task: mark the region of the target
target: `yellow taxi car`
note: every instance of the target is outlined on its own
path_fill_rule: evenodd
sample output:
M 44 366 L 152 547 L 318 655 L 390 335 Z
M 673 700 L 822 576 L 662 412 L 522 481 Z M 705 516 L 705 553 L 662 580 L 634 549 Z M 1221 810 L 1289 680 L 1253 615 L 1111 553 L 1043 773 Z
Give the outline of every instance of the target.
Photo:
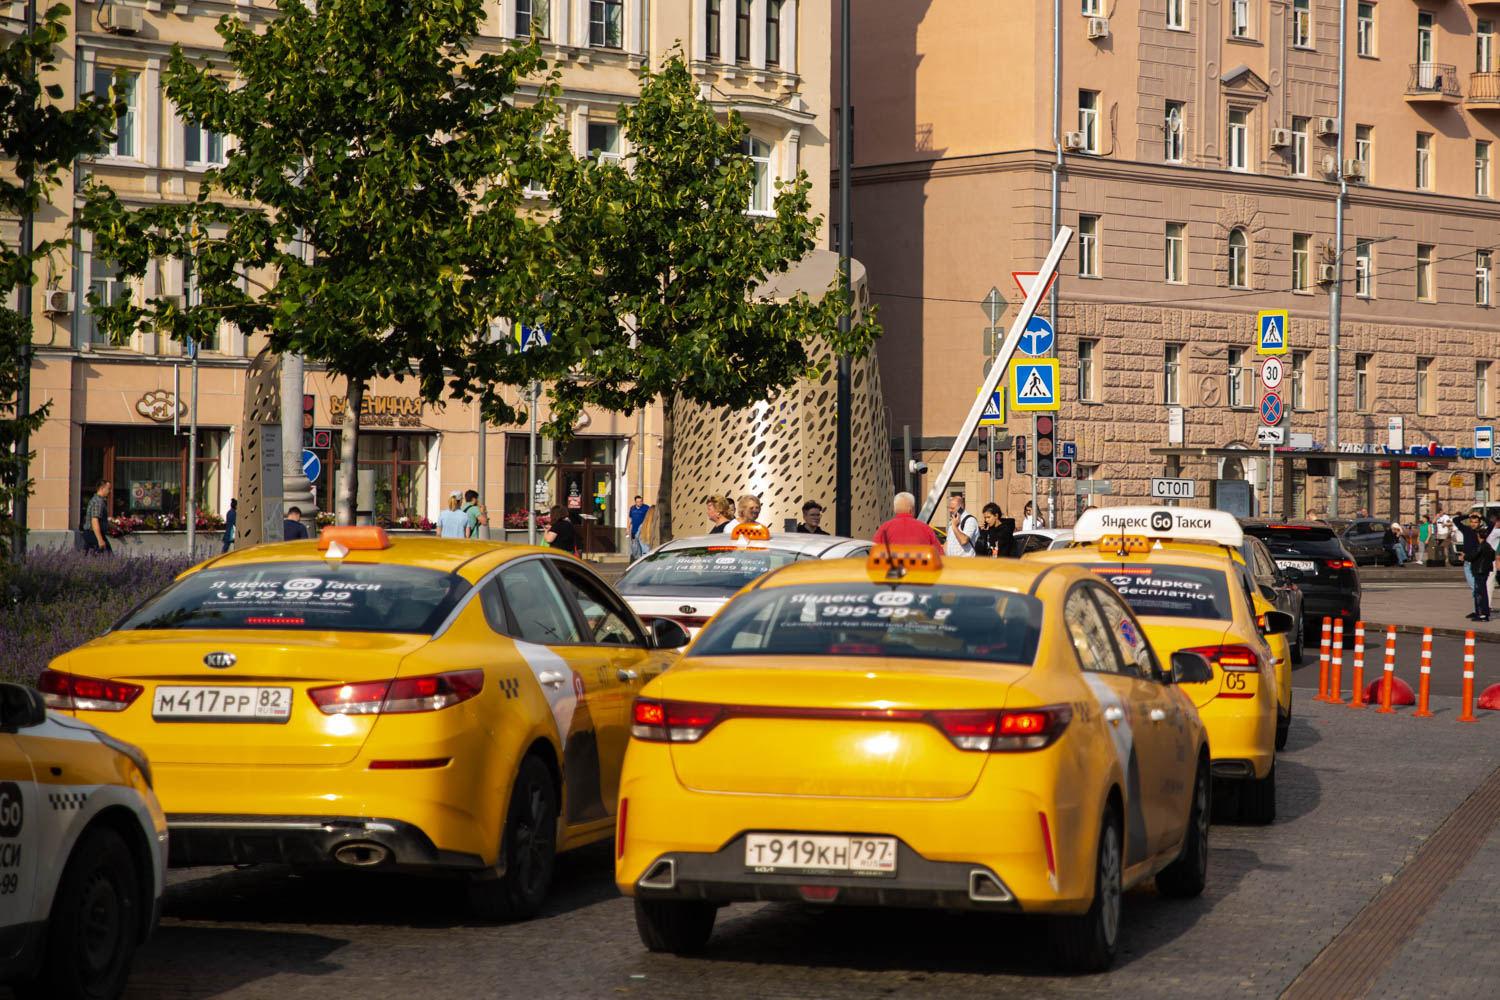
M 767 899 L 1038 914 L 1052 917 L 1056 958 L 1067 969 L 1095 970 L 1107 967 L 1118 949 L 1122 889 L 1153 876 L 1164 895 L 1201 893 L 1207 867 L 1211 780 L 1207 736 L 1180 683 L 1209 676 L 1208 663 L 1187 653 L 1165 672 L 1126 603 L 1094 575 L 1081 567 L 1032 565 L 1010 560 L 944 559 L 934 547 L 876 546 L 867 558 L 796 562 L 762 576 L 717 613 L 674 668 L 646 686 L 637 699 L 621 785 L 615 881 L 634 900 L 638 932 L 649 950 L 690 952 L 707 943 L 719 904 Z
M 86 723 L 50 713 L 37 690 L 5 682 L 0 685 L 0 942 L 0 983 L 10 985 L 20 1000 L 110 1000 L 122 993 L 137 949 L 156 928 L 167 861 L 167 830 L 163 812 L 151 789 L 152 771 L 144 753 Z
M 1183 685 L 1182 690 L 1193 700 L 1210 734 L 1214 776 L 1227 781 L 1218 814 L 1253 823 L 1271 823 L 1275 816 L 1275 770 L 1278 685 L 1268 635 L 1289 632 L 1295 623 L 1285 612 L 1257 609 L 1249 579 L 1233 556 L 1241 530 L 1235 518 L 1221 511 L 1180 508 L 1123 507 L 1087 510 L 1078 519 L 1071 548 L 1028 554 L 1022 561 L 1046 566 L 1081 565 L 1111 584 L 1141 618 L 1153 646 L 1165 655 L 1184 650 L 1202 654 L 1213 667 L 1213 677 L 1204 683 Z
M 466 873 L 472 907 L 483 918 L 525 917 L 540 907 L 550 882 L 554 853 L 610 837 L 632 698 L 688 641 L 680 625 L 662 620 L 646 628 L 617 595 L 580 561 L 557 550 L 430 537 L 393 539 L 379 528 L 326 528 L 319 539 L 253 547 L 213 559 L 188 571 L 100 637 L 54 660 L 38 682 L 52 707 L 88 719 L 145 748 L 155 764 L 157 788 L 170 827 L 173 865 L 261 863 Z

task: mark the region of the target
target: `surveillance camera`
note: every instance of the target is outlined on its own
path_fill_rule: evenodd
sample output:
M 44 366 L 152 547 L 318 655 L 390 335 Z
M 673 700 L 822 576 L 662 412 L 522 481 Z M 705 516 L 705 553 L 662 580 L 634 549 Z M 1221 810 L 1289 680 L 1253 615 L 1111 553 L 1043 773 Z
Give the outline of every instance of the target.
M 909 461 L 908 466 L 910 473 L 917 475 L 921 475 L 928 472 L 928 467 L 926 463 L 914 459 Z

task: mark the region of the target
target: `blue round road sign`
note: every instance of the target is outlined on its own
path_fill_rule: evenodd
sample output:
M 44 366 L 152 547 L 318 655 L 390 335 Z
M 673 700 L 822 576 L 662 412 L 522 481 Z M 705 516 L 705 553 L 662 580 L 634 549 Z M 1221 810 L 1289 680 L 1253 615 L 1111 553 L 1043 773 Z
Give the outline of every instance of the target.
M 1262 398 L 1260 404 L 1260 413 L 1262 421 L 1265 425 L 1272 426 L 1278 424 L 1282 416 L 1282 404 L 1281 397 L 1276 392 L 1267 392 Z
M 311 450 L 302 450 L 302 470 L 310 482 L 317 482 L 321 472 L 321 462 L 317 455 Z
M 1033 356 L 1040 356 L 1046 354 L 1051 348 L 1054 341 L 1054 330 L 1046 319 L 1039 317 L 1033 317 L 1028 323 L 1026 330 L 1020 338 L 1018 346 L 1023 353 Z

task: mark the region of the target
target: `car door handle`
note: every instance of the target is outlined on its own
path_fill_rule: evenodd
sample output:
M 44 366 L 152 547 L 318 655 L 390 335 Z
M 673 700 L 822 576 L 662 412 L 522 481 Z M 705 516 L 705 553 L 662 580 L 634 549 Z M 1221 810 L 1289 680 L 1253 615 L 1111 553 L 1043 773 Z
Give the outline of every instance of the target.
M 1150 710 L 1149 715 L 1152 722 L 1159 723 L 1164 722 L 1168 714 L 1163 710 L 1158 708 Z
M 1111 706 L 1104 709 L 1103 716 L 1106 721 L 1116 726 L 1124 719 L 1125 715 L 1124 710 L 1117 706 Z
M 616 671 L 617 679 L 623 682 L 626 682 L 638 679 L 639 675 L 637 671 L 628 669 L 621 668 Z
M 551 685 L 557 687 L 561 685 L 566 678 L 562 673 L 554 671 L 542 671 L 537 675 L 539 683 Z

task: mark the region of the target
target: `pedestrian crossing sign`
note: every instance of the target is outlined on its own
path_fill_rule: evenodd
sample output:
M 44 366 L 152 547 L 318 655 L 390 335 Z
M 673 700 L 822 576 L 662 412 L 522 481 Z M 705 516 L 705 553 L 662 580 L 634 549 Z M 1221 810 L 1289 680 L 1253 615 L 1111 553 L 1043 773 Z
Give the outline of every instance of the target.
M 986 404 L 979 421 L 979 426 L 1003 426 L 1006 422 L 1005 391 L 1003 386 L 994 390 Z
M 1034 359 L 1023 362 L 1012 362 L 1010 369 L 1010 404 L 1013 411 L 1053 411 L 1061 409 L 1058 388 L 1058 359 Z
M 1263 310 L 1258 313 L 1257 320 L 1258 335 L 1257 342 L 1257 354 L 1283 354 L 1287 353 L 1288 329 L 1288 314 L 1286 310 Z

